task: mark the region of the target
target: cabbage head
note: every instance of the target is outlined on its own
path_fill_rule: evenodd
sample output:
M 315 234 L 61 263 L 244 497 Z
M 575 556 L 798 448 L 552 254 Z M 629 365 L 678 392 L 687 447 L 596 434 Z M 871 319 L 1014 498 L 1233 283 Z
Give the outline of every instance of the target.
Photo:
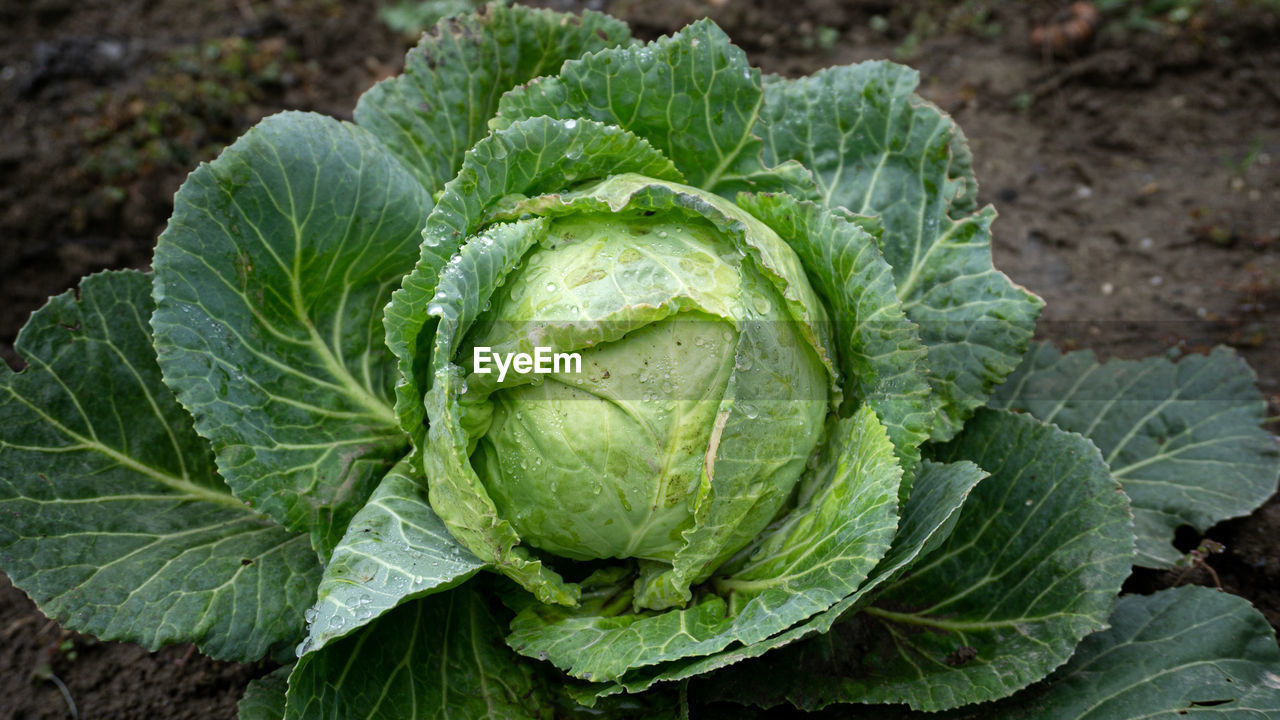
M 795 253 L 773 230 L 727 200 L 688 185 L 622 173 L 564 194 L 523 201 L 507 212 L 519 219 L 478 236 L 476 252 L 507 257 L 505 284 L 489 298 L 460 343 L 438 343 L 439 356 L 462 361 L 460 381 L 458 364 L 443 364 L 428 407 L 440 410 L 425 456 L 429 477 L 441 478 L 433 505 L 460 539 L 472 538 L 475 503 L 509 523 L 515 537 L 546 554 L 578 560 L 635 559 L 638 573 L 634 606 L 659 610 L 689 602 L 691 584 L 699 583 L 762 531 L 789 502 L 839 395 L 829 320 Z M 476 347 L 489 354 L 534 353 L 536 349 L 579 356 L 574 366 L 502 375 L 486 361 L 475 367 Z M 455 296 L 446 291 L 427 308 L 428 315 L 462 315 Z M 469 462 L 451 464 L 459 429 L 466 437 Z M 556 580 L 548 573 L 529 578 L 534 591 Z M 460 388 L 456 399 L 443 396 L 443 388 Z M 476 540 L 472 552 L 486 553 L 484 540 Z

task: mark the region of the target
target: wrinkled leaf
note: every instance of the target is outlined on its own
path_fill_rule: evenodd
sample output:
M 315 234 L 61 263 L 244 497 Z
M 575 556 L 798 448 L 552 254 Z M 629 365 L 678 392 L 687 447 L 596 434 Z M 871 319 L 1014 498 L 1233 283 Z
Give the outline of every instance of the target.
M 105 639 L 137 642 L 152 650 L 169 643 L 193 642 L 205 653 L 219 659 L 256 660 L 274 649 L 290 648 L 302 630 L 302 612 L 310 602 L 321 571 L 305 535 L 291 533 L 234 498 L 215 471 L 212 453 L 161 379 L 146 320 L 153 308 L 150 278 L 136 271 L 104 273 L 84 278 L 78 291 L 59 295 L 34 314 L 14 345 L 29 367 L 19 374 L 0 367 L 0 568 L 48 614 L 70 628 Z
M 537 79 L 504 95 L 492 125 L 500 129 L 517 120 L 545 115 L 557 118 L 588 118 L 626 129 L 646 139 L 674 161 L 691 185 L 728 197 L 741 190 L 783 190 L 809 196 L 814 184 L 808 172 L 794 162 L 778 168 L 766 168 L 762 161 L 762 141 L 751 132 L 761 111 L 762 97 L 759 71 L 750 67 L 746 56 L 711 20 L 700 20 L 671 35 L 645 45 L 607 49 L 566 63 L 558 75 Z
M 404 72 L 375 86 L 361 97 L 354 113 L 358 124 L 374 133 L 404 162 L 428 191 L 435 193 L 461 168 L 464 153 L 487 134 L 487 123 L 496 111 L 501 94 L 530 79 L 558 71 L 564 61 L 630 40 L 630 33 L 625 23 L 589 10 L 578 16 L 516 5 L 509 8 L 495 2 L 480 13 L 442 20 L 406 55 Z
M 917 328 L 906 318 L 896 296 L 892 272 L 879 250 L 875 239 L 851 219 L 815 204 L 782 195 L 741 195 L 737 202 L 780 234 L 800 257 L 806 272 L 831 311 L 837 339 L 847 403 L 864 402 L 873 408 L 887 427 L 897 455 L 907 471 L 899 495 L 905 501 L 919 457 L 919 445 L 926 440 L 936 403 L 928 383 L 924 349 Z
M 1110 620 L 1110 628 L 1084 638 L 1069 662 L 1044 680 L 1002 701 L 968 706 L 941 713 L 917 713 L 900 706 L 859 706 L 855 715 L 876 720 L 1130 720 L 1225 717 L 1253 720 L 1274 717 L 1280 710 L 1280 655 L 1269 623 L 1242 598 L 1206 588 L 1189 586 L 1160 591 L 1150 596 L 1122 596 Z
M 972 411 L 983 404 L 996 384 L 1015 368 L 1027 345 L 1043 301 L 1012 283 L 991 265 L 990 225 L 996 214 L 990 207 L 976 211 L 976 188 L 965 138 L 949 116 L 912 93 L 919 80 L 915 70 L 886 62 L 870 62 L 831 68 L 797 80 L 778 80 L 765 84 L 765 104 L 756 133 L 764 137 L 766 162 L 797 160 L 813 171 L 826 206 L 879 217 L 884 227 L 880 242 L 908 318 L 918 324 L 928 355 L 932 386 L 942 405 L 932 428 L 932 438 L 944 440 L 955 434 Z
M 963 716 L 995 720 L 1051 717 L 1063 720 L 1133 720 L 1156 717 L 1192 717 L 1267 718 L 1280 714 L 1280 655 L 1271 626 L 1245 599 L 1200 586 L 1168 589 L 1151 596 L 1128 596 L 1120 599 L 1110 621 L 1112 628 L 1085 638 L 1068 664 L 1039 684 L 981 713 L 967 713 Z
M 485 566 L 456 541 L 426 501 L 421 480 L 415 480 L 407 462 L 400 462 L 381 482 L 365 506 L 357 513 L 326 567 L 317 592 L 318 602 L 308 613 L 309 635 L 302 652 L 315 652 L 334 639 L 348 634 L 407 600 L 449 589 L 463 582 Z
M 155 343 L 166 382 L 195 418 L 197 431 L 212 442 L 220 471 L 237 496 L 291 529 L 310 532 L 315 547 L 325 558 L 375 484 L 408 447 L 390 406 L 395 367 L 382 339 L 381 310 L 402 275 L 411 268 L 431 200 L 400 163 L 364 130 L 317 115 L 291 112 L 269 117 L 188 178 L 176 196 L 174 214 L 155 251 Z
M 772 660 L 792 669 L 786 673 L 741 675 L 725 695 L 772 704 L 787 700 L 809 710 L 837 702 L 906 703 L 915 709 L 933 711 L 1002 698 L 1042 678 L 1070 657 L 1081 637 L 1104 627 L 1127 571 L 1133 540 L 1128 502 L 1090 442 L 1024 415 L 982 410 L 952 442 L 933 451 L 938 460 L 971 460 L 991 473 L 967 501 L 947 542 L 892 584 L 851 622 L 836 627 L 824 642 L 811 642 Z
M 402 605 L 351 635 L 299 660 L 289 680 L 286 720 L 399 720 L 422 717 L 445 717 L 457 720 L 528 720 L 551 717 L 551 707 L 539 680 L 501 642 L 501 627 L 479 592 L 467 586 Z
M 1082 433 L 1097 445 L 1133 503 L 1138 542 L 1135 564 L 1150 567 L 1169 567 L 1182 556 L 1171 544 L 1177 526 L 1187 523 L 1202 532 L 1223 519 L 1249 514 L 1275 492 L 1280 469 L 1280 446 L 1260 425 L 1267 410 L 1248 365 L 1229 348 L 1217 348 L 1209 356 L 1189 355 L 1175 363 L 1163 358 L 1099 363 L 1090 351 L 1062 354 L 1049 344 L 1038 345 L 994 396 L 992 405 L 1023 410 L 1065 429 Z

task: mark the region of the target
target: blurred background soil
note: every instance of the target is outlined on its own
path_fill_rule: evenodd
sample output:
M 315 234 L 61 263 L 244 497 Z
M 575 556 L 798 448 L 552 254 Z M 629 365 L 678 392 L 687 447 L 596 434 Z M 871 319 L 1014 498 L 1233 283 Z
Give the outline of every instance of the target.
M 1273 421 L 1280 412 L 1280 1 L 1267 0 L 1099 0 L 1094 3 L 994 0 L 880 2 L 821 0 L 554 0 L 542 4 L 569 10 L 602 9 L 627 20 L 647 40 L 709 14 L 766 71 L 795 76 L 834 64 L 889 57 L 921 70 L 921 94 L 953 114 L 970 138 L 982 196 L 1001 212 L 994 227 L 995 265 L 1048 301 L 1038 333 L 1068 348 L 1093 348 L 1105 357 L 1139 357 L 1167 351 L 1198 353 L 1219 342 L 1235 346 L 1254 366 Z M 197 162 L 208 160 L 261 117 L 283 109 L 315 110 L 349 120 L 357 96 L 372 83 L 399 70 L 403 53 L 435 16 L 470 5 L 464 0 L 209 0 L 0 0 L 0 357 L 20 368 L 11 342 L 30 313 L 88 273 L 107 268 L 148 267 L 152 247 L 171 210 L 174 191 Z M 0 718 L 67 718 L 72 700 L 83 718 L 232 718 L 243 686 L 270 666 L 216 663 L 181 645 L 150 654 L 132 644 L 104 643 L 66 632 L 47 619 L 0 574 Z M 1194 581 L 1244 595 L 1280 626 L 1280 502 L 1275 498 L 1251 517 L 1225 522 L 1204 534 L 1225 547 L 1188 571 L 1136 573 L 1126 587 L 1137 592 Z M 1198 546 L 1200 535 L 1189 529 L 1178 537 L 1184 551 Z

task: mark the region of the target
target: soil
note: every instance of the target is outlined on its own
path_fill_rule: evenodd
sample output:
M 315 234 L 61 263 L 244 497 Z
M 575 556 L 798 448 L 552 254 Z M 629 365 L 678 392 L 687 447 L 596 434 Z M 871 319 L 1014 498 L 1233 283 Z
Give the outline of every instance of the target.
M 927 2 L 617 0 L 585 3 L 566 0 L 548 6 L 603 9 L 628 20 L 647 39 L 709 14 L 767 71 L 796 76 L 829 65 L 883 57 L 897 58 L 921 70 L 922 94 L 953 114 L 971 140 L 983 200 L 1001 211 L 995 226 L 995 265 L 1048 301 L 1038 333 L 1066 347 L 1093 348 L 1105 357 L 1141 357 L 1170 350 L 1196 352 L 1220 342 L 1235 346 L 1255 368 L 1272 417 L 1280 415 L 1280 50 L 1280 18 L 1245 3 L 1208 4 L 1188 18 L 1109 16 L 1090 42 L 1033 49 L 1028 41 L 1034 25 L 1059 27 L 1059 3 L 968 2 L 944 11 Z M 17 368 L 11 341 L 29 313 L 91 271 L 148 265 L 152 246 L 170 211 L 172 195 L 188 171 L 264 116 L 281 109 L 310 109 L 348 119 L 359 92 L 398 69 L 409 40 L 378 21 L 376 0 L 221 0 L 197 4 L 168 0 L 0 0 L 0 178 L 0 356 Z M 135 645 L 99 642 L 61 630 L 0 575 L 0 718 L 66 718 L 69 708 L 52 676 L 64 683 L 82 718 L 232 718 L 243 686 L 270 667 L 213 662 L 178 645 L 150 654 Z M 1135 573 L 1126 588 L 1139 592 L 1192 581 L 1244 595 L 1280 627 L 1280 498 L 1251 515 L 1221 524 L 1204 533 L 1226 549 L 1190 571 Z M 1189 528 L 1178 537 L 1185 551 L 1202 542 Z

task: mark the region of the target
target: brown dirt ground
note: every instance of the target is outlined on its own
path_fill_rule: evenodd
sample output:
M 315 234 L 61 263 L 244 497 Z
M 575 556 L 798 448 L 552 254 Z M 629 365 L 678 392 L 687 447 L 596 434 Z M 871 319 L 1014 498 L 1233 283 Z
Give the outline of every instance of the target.
M 1119 21 L 1106 24 L 1095 42 L 1061 58 L 1029 50 L 1030 26 L 1052 19 L 1056 3 L 968 2 L 946 11 L 924 2 L 616 0 L 581 3 L 565 0 L 543 4 L 610 10 L 649 38 L 709 13 L 767 70 L 795 76 L 832 64 L 896 55 L 922 71 L 922 93 L 954 115 L 971 139 L 984 201 L 996 204 L 995 264 L 1048 301 L 1039 333 L 1065 346 L 1093 348 L 1105 356 L 1140 357 L 1175 347 L 1194 352 L 1221 341 L 1236 346 L 1255 367 L 1272 416 L 1280 414 L 1280 92 L 1280 18 L 1248 8 L 1202 14 L 1158 32 L 1136 31 Z M 312 109 L 347 118 L 361 90 L 398 69 L 407 41 L 377 22 L 375 0 L 218 0 L 194 5 L 176 0 L 0 0 L 0 226 L 0 356 L 16 365 L 11 340 L 31 311 L 86 273 L 109 267 L 144 267 L 185 173 L 266 114 L 285 108 Z M 84 718 L 230 717 L 245 682 L 269 668 L 212 662 L 178 645 L 150 655 L 136 646 L 65 634 L 0 575 L 0 718 L 69 718 L 57 686 L 34 675 L 43 665 L 64 682 Z M 1248 597 L 1280 626 L 1280 502 L 1275 498 L 1252 516 L 1220 524 L 1205 535 L 1226 545 L 1226 552 L 1210 559 L 1225 589 Z M 1214 583 L 1208 571 L 1139 574 L 1127 586 L 1142 591 L 1183 582 Z M 1180 538 L 1188 550 L 1200 539 L 1190 531 Z

